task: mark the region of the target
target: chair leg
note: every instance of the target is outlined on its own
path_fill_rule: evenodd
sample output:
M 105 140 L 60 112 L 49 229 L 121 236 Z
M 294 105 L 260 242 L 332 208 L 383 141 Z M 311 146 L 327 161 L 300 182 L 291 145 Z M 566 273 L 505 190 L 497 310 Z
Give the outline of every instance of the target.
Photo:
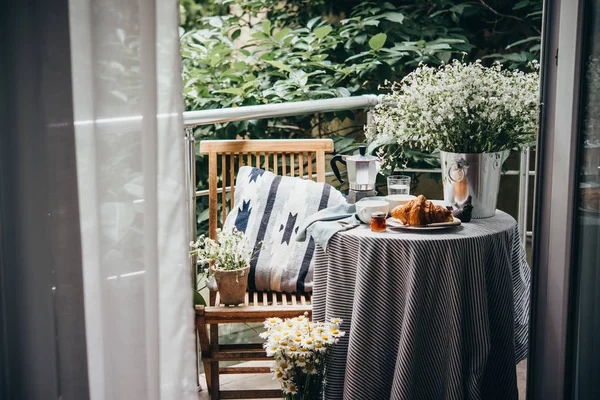
M 208 391 L 211 389 L 212 380 L 211 376 L 212 372 L 211 367 L 211 363 L 204 359 L 211 356 L 211 348 L 209 340 L 209 334 L 206 323 L 205 323 L 204 306 L 196 306 L 196 328 L 197 338 L 199 342 L 200 346 L 200 353 L 197 352 L 199 359 L 201 356 L 204 366 L 205 374 Z M 197 364 L 199 365 L 199 361 Z
M 212 361 L 205 364 L 207 382 L 211 382 L 210 383 L 209 389 L 211 394 L 211 400 L 218 400 L 220 396 L 220 387 L 219 366 L 219 362 Z M 218 324 L 214 324 L 209 326 L 210 338 L 210 354 L 214 355 L 219 352 L 219 336 Z M 209 364 L 207 370 L 206 368 L 206 364 Z
M 212 378 L 211 367 L 211 363 L 206 361 L 203 361 L 207 388 L 210 391 L 212 387 Z
M 210 366 L 209 368 L 210 372 L 207 376 L 207 382 L 210 374 L 210 379 L 211 385 L 210 394 L 211 400 L 220 400 L 220 391 L 219 366 L 219 362 L 209 362 Z
M 195 344 L 196 364 L 196 371 L 197 391 L 199 392 L 203 391 L 202 390 L 200 382 L 199 369 L 200 371 L 200 362 L 201 356 L 199 351 L 198 342 L 199 341 L 198 334 L 197 330 L 195 330 Z

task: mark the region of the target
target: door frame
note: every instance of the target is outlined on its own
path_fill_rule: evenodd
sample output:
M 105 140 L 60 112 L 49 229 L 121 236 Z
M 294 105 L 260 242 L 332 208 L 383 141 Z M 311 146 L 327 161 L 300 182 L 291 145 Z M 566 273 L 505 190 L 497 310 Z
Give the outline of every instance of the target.
M 574 302 L 572 289 L 574 282 L 571 269 L 573 253 L 576 202 L 578 143 L 584 22 L 584 0 L 546 0 L 544 6 L 544 21 L 542 34 L 541 93 L 540 127 L 537 146 L 537 155 L 533 252 L 530 333 L 530 348 L 527 379 L 527 399 L 546 400 L 570 398 L 570 378 L 567 366 L 569 362 L 569 324 L 572 316 L 568 313 Z

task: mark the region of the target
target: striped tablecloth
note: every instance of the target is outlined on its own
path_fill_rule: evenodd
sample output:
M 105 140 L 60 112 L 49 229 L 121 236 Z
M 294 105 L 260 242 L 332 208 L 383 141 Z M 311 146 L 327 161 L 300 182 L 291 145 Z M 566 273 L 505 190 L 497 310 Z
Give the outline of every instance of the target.
M 453 229 L 423 232 L 410 231 L 375 233 L 365 226 L 336 234 L 330 241 L 326 252 L 321 248 L 317 248 L 313 295 L 313 318 L 320 321 L 336 316 L 345 319 L 341 328 L 348 332 L 336 348 L 331 361 L 326 389 L 326 399 L 482 399 L 517 399 L 516 364 L 527 356 L 530 272 L 514 218 L 499 210 L 493 218 L 476 220 Z

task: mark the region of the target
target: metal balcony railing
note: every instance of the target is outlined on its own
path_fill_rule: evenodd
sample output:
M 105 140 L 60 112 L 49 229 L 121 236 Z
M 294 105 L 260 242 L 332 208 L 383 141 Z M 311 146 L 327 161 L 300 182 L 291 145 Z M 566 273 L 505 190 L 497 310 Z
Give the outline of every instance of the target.
M 196 240 L 196 197 L 208 196 L 208 190 L 197 191 L 195 185 L 196 180 L 195 167 L 196 142 L 193 133 L 193 128 L 197 126 L 236 121 L 273 118 L 329 112 L 360 109 L 369 109 L 380 103 L 383 98 L 375 95 L 362 95 L 364 96 L 274 104 L 241 107 L 222 109 L 185 112 L 183 115 L 185 128 L 187 180 L 186 184 L 190 229 L 190 240 Z M 527 230 L 529 177 L 536 173 L 529 170 L 530 160 L 530 151 L 527 147 L 521 154 L 519 170 L 508 170 L 504 175 L 519 175 L 518 227 L 524 244 L 527 236 L 532 236 L 532 232 Z M 403 172 L 427 173 L 441 173 L 441 169 L 404 169 Z M 225 187 L 226 191 L 231 189 Z

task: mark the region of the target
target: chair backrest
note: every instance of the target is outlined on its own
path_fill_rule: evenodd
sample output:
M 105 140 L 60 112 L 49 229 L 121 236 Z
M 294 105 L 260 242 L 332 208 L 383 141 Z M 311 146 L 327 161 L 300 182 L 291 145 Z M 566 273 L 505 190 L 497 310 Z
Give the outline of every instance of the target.
M 316 182 L 325 182 L 325 154 L 334 151 L 333 141 L 329 139 L 286 139 L 280 140 L 205 140 L 200 142 L 200 153 L 209 156 L 209 234 L 211 238 L 216 238 L 216 229 L 225 222 L 228 211 L 233 207 L 235 194 L 235 179 L 237 171 L 241 166 L 253 166 L 270 171 L 277 175 L 298 176 L 314 180 L 316 172 Z M 219 204 L 221 212 L 219 220 Z

